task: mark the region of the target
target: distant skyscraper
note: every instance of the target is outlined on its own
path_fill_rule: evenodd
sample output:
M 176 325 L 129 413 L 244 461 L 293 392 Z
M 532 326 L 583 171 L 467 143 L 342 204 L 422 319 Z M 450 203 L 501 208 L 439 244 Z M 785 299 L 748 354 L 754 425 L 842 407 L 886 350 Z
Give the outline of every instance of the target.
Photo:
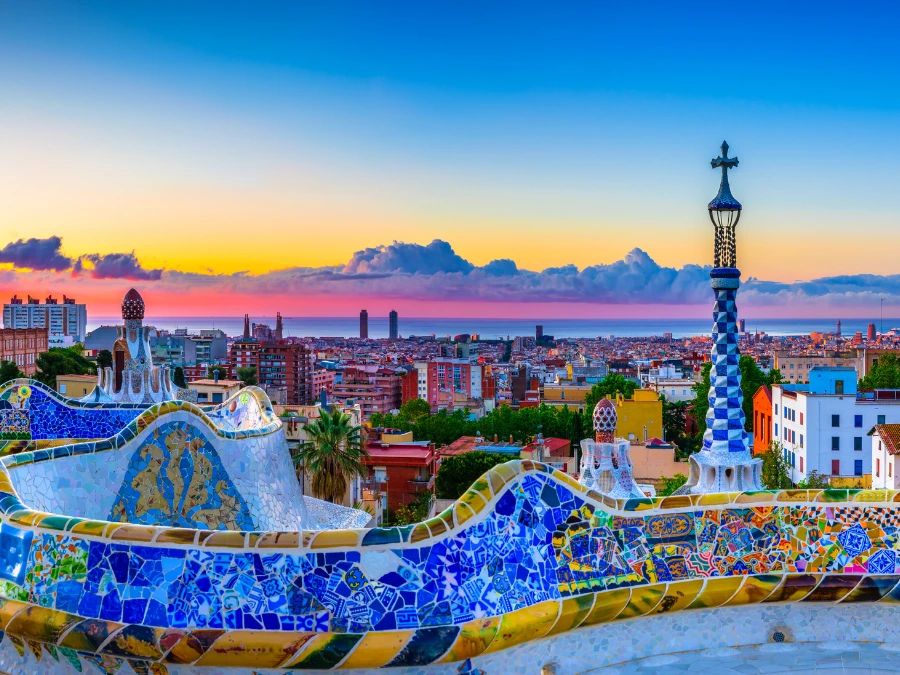
M 278 340 L 283 340 L 283 325 L 281 313 L 277 311 L 276 316 L 275 339 Z
M 251 337 L 251 331 L 250 326 L 249 315 L 245 313 L 244 320 L 243 335 L 243 339 L 246 340 Z
M 368 313 L 366 309 L 360 310 L 360 322 L 359 337 L 362 339 L 368 339 Z
M 389 339 L 398 339 L 398 314 L 395 309 L 390 311 L 389 318 Z
M 745 330 L 745 319 L 741 318 L 739 321 L 739 332 L 744 334 Z
M 541 325 L 536 325 L 535 334 L 536 340 L 540 341 L 543 337 L 543 326 Z
M 867 337 L 868 341 L 875 341 L 877 336 L 876 329 L 876 325 L 873 323 L 868 324 Z
M 841 336 L 841 321 L 837 319 L 836 330 L 836 336 L 839 337 Z

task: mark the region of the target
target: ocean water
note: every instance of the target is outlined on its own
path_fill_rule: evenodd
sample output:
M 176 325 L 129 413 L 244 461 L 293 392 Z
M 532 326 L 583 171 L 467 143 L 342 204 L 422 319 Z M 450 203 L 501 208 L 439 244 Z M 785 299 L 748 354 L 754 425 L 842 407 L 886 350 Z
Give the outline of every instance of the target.
M 544 334 L 559 337 L 635 337 L 658 336 L 670 331 L 675 338 L 710 334 L 713 320 L 693 319 L 550 319 L 544 321 L 528 319 L 452 318 L 415 318 L 399 317 L 400 336 L 451 336 L 463 333 L 477 334 L 486 339 L 533 335 L 537 324 L 543 325 Z M 358 337 L 359 317 L 283 317 L 285 336 L 344 337 Z M 243 317 L 149 317 L 145 323 L 172 331 L 182 327 L 193 333 L 203 329 L 217 328 L 232 336 L 241 336 L 243 329 Z M 801 335 L 816 331 L 835 331 L 836 319 L 746 319 L 747 332 L 761 331 L 773 335 Z M 851 335 L 858 331 L 866 332 L 868 323 L 873 322 L 880 331 L 880 319 L 842 319 L 842 334 Z M 388 318 L 369 316 L 369 338 L 388 338 Z M 122 319 L 114 317 L 89 317 L 89 330 L 100 325 L 118 325 Z M 275 316 L 251 316 L 251 322 L 266 324 L 274 328 Z M 900 319 L 885 319 L 884 330 L 900 326 Z

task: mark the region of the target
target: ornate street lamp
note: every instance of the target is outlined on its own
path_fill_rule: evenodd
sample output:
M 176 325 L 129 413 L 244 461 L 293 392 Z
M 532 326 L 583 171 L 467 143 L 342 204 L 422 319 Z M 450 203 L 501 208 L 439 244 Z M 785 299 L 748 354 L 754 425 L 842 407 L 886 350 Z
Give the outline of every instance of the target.
M 718 193 L 708 206 L 710 219 L 715 229 L 714 267 L 719 268 L 736 268 L 736 247 L 735 230 L 740 218 L 742 206 L 731 194 L 727 171 L 738 166 L 739 162 L 738 157 L 728 158 L 728 143 L 723 141 L 721 148 L 721 155 L 711 161 L 712 168 L 722 168 L 722 176 Z

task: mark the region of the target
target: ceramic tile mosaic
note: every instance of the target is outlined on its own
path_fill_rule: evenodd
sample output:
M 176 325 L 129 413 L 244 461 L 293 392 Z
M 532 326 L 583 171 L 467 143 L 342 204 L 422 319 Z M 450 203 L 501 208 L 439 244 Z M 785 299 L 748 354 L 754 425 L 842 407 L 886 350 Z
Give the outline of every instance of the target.
M 489 673 L 518 652 L 534 655 L 635 625 L 631 644 L 642 644 L 650 622 L 690 626 L 710 612 L 760 612 L 768 618 L 790 607 L 856 606 L 900 602 L 897 491 L 828 490 L 738 493 L 614 500 L 591 491 L 540 462 L 516 461 L 493 468 L 448 510 L 423 524 L 371 529 L 316 529 L 317 519 L 361 528 L 367 515 L 303 498 L 293 473 L 282 428 L 263 392 L 250 388 L 208 413 L 187 402 L 169 402 L 151 407 L 109 439 L 25 452 L 0 459 L 0 664 L 16 664 L 17 672 L 116 672 L 263 672 L 392 667 L 406 672 Z M 603 631 L 574 631 L 603 624 Z

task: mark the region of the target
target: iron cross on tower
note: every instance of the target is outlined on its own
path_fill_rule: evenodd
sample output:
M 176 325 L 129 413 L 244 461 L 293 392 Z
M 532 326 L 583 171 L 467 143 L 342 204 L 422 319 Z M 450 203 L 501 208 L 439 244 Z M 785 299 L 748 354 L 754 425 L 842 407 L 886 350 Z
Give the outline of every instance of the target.
M 723 141 L 721 148 L 721 155 L 710 162 L 713 169 L 721 167 L 722 176 L 718 193 L 708 206 L 709 214 L 715 229 L 714 267 L 719 268 L 736 268 L 736 247 L 735 230 L 740 217 L 742 206 L 731 194 L 728 178 L 728 170 L 738 166 L 739 162 L 738 157 L 728 158 L 728 143 Z

